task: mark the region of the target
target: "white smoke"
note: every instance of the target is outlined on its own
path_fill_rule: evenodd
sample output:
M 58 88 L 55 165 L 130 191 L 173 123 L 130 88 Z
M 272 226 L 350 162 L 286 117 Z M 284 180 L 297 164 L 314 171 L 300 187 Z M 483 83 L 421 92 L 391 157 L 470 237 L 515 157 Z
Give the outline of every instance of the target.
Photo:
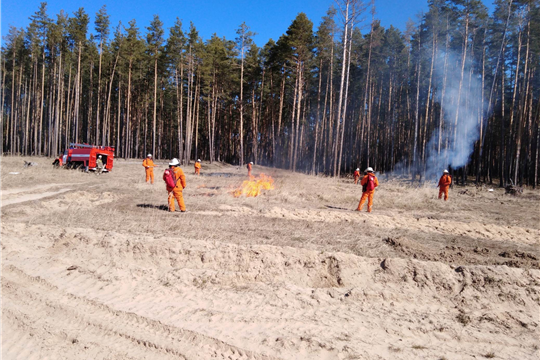
M 435 77 L 439 85 L 436 99 L 443 110 L 443 121 L 441 133 L 438 126 L 432 133 L 426 149 L 426 178 L 431 179 L 448 167 L 459 169 L 466 165 L 474 151 L 475 142 L 479 139 L 479 127 L 484 105 L 481 80 L 480 76 L 472 70 L 470 60 L 466 60 L 462 79 L 461 58 L 451 53 L 440 52 L 435 70 Z M 447 56 L 446 84 L 444 98 L 442 100 L 442 88 L 445 75 L 444 64 L 444 57 Z
M 421 153 L 422 145 L 419 138 L 416 163 L 410 163 L 406 160 L 396 164 L 391 176 L 399 176 L 420 174 L 424 180 L 434 181 L 442 174 L 443 170 L 451 168 L 457 170 L 468 164 L 473 153 L 475 143 L 479 138 L 479 126 L 486 102 L 482 100 L 481 76 L 471 68 L 470 54 L 468 54 L 463 73 L 463 79 L 461 79 L 461 55 L 450 53 L 446 54 L 443 50 L 439 50 L 435 65 L 432 89 L 435 105 L 429 112 L 430 120 L 434 127 L 429 136 L 423 157 Z M 422 126 L 422 118 L 425 114 L 425 107 L 421 107 L 420 120 L 419 126 Z M 441 104 L 443 112 L 442 125 L 439 132 L 439 123 Z M 445 74 L 445 55 L 447 64 L 446 75 L 446 84 L 443 86 Z M 443 98 L 443 87 L 445 89 Z

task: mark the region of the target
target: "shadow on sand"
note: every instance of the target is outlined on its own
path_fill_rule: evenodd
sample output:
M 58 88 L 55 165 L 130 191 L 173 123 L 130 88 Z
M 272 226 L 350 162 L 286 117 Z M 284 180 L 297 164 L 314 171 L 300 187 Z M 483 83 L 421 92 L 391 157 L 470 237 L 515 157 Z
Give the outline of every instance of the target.
M 136 206 L 140 208 L 148 208 L 160 210 L 167 211 L 169 210 L 167 205 L 162 205 L 144 204 L 137 204 Z
M 352 209 L 348 208 L 339 207 L 327 205 L 325 205 L 326 208 L 338 210 L 350 211 L 354 211 Z

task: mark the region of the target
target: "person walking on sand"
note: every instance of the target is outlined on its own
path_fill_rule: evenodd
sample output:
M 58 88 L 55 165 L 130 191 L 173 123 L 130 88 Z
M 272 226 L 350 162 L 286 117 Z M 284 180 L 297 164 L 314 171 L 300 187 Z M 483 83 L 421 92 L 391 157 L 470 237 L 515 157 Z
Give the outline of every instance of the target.
M 142 164 L 145 168 L 146 176 L 146 182 L 147 184 L 150 180 L 152 185 L 153 183 L 154 185 L 154 173 L 153 168 L 156 167 L 152 159 L 152 155 L 148 154 L 146 159 L 144 159 Z
M 448 199 L 449 188 L 452 182 L 451 176 L 449 174 L 448 170 L 445 169 L 438 183 L 439 191 L 438 199 L 441 199 L 443 194 L 444 194 L 444 200 L 447 201 Z
M 166 169 L 163 176 L 163 179 L 166 183 L 168 194 L 168 207 L 170 212 L 175 212 L 175 198 L 178 203 L 181 212 L 185 212 L 186 209 L 183 197 L 183 190 L 186 186 L 186 178 L 183 170 L 179 166 L 179 162 L 177 158 L 173 158 L 169 164 L 169 169 Z
M 199 159 L 195 162 L 194 166 L 195 172 L 196 175 L 200 175 L 201 165 L 201 160 Z
M 354 179 L 354 183 L 355 185 L 357 184 L 360 177 L 360 169 L 358 168 L 354 171 L 353 175 Z
M 253 163 L 254 162 L 249 162 L 247 165 L 248 172 L 248 176 L 250 177 L 252 176 L 251 174 Z
M 358 206 L 357 211 L 361 211 L 366 199 L 368 200 L 367 211 L 372 213 L 373 199 L 375 191 L 375 188 L 379 185 L 377 177 L 376 177 L 372 168 L 368 167 L 365 172 L 366 174 L 361 181 L 361 185 L 363 186 L 363 192 Z

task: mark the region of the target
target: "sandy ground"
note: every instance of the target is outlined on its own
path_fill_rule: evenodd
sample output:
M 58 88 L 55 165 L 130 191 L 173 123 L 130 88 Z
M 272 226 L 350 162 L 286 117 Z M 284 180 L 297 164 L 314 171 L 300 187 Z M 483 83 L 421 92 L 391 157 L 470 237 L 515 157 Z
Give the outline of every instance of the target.
M 2 195 L 2 359 L 483 359 L 539 359 L 540 229 L 539 214 L 540 192 L 528 190 L 520 197 L 505 196 L 500 188 L 453 187 L 447 204 L 436 199 L 437 191 L 433 186 L 415 188 L 381 178 L 373 213 L 354 212 L 362 190 L 351 181 L 309 176 L 255 166 L 253 172 L 273 175 L 276 187 L 256 198 L 234 198 L 230 193 L 245 180 L 245 170 L 227 165 L 203 163 L 202 176 L 195 177 L 191 166 L 185 168 L 188 186 L 184 193 L 188 212 L 167 213 L 165 187 L 161 177 L 164 166 L 156 169 L 156 185 L 145 184 L 141 162 L 117 160 L 111 173 L 98 176 L 73 170 L 52 169 L 52 159 L 5 157 L 1 159 Z M 23 170 L 23 160 L 33 160 L 40 165 Z

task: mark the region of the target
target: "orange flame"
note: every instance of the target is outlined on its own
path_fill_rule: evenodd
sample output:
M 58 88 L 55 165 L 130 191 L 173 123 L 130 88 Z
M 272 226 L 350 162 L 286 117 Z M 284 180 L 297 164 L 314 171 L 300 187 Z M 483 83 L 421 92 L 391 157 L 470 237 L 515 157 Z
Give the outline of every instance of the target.
M 237 189 L 233 192 L 233 197 L 239 197 L 243 195 L 247 197 L 255 197 L 261 194 L 261 190 L 270 190 L 274 189 L 274 181 L 271 177 L 261 173 L 258 178 L 251 176 L 250 179 L 243 182 L 241 187 Z

